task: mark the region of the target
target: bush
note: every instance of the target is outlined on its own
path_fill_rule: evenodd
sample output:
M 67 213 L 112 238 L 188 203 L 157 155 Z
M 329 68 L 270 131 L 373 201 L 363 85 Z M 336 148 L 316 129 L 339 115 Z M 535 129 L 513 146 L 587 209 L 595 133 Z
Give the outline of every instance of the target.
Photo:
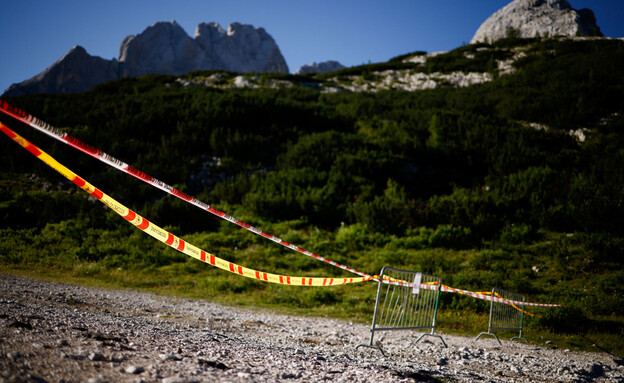
M 439 225 L 431 234 L 428 240 L 430 247 L 441 247 L 457 249 L 461 249 L 470 247 L 472 240 L 471 230 L 468 228 L 456 227 L 452 225 Z
M 382 247 L 389 241 L 389 237 L 379 233 L 371 231 L 368 227 L 360 223 L 341 227 L 337 230 L 335 240 L 338 245 L 343 246 L 345 250 L 349 251 L 366 249 L 369 246 Z
M 531 238 L 532 230 L 532 226 L 525 224 L 520 224 L 516 225 L 512 224 L 505 227 L 502 232 L 500 238 L 501 242 L 504 244 L 514 245 L 523 243 Z
M 567 306 L 547 310 L 538 321 L 538 325 L 539 325 L 555 333 L 564 333 L 573 334 L 571 333 L 583 334 L 587 332 L 590 327 L 588 318 L 582 310 L 578 308 Z

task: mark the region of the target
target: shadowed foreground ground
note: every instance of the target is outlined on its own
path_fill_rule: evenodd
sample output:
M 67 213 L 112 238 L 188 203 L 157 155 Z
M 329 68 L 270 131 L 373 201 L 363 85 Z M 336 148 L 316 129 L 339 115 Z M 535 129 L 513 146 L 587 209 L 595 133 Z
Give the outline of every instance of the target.
M 108 290 L 48 282 L 10 275 L 0 276 L 0 382 L 226 382 L 395 381 L 504 382 L 571 381 L 621 382 L 624 378 L 624 362 L 607 354 L 580 353 L 504 341 L 502 348 L 492 339 L 483 338 L 476 342 L 469 338 L 444 335 L 448 348 L 443 348 L 438 338 L 415 343 L 420 334 L 415 332 L 394 332 L 379 337 L 388 356 L 384 357 L 377 351 L 361 348 L 355 352 L 355 346 L 368 340 L 369 326 L 320 318 L 298 318 L 257 311 L 221 306 L 206 301 L 174 298 L 133 291 Z

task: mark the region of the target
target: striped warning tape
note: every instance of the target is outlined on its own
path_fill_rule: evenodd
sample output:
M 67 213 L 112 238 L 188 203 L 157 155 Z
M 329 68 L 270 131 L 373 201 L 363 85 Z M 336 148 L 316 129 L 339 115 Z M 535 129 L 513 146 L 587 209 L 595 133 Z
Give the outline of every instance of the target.
M 104 193 L 60 163 L 43 151 L 1 123 L 0 130 L 32 154 L 107 206 L 147 234 L 173 248 L 187 255 L 212 265 L 223 270 L 250 278 L 278 284 L 300 286 L 333 286 L 363 282 L 372 280 L 376 277 L 343 278 L 287 276 L 274 274 L 251 269 L 219 258 L 191 244 L 163 229 L 134 212 Z
M 446 292 L 455 293 L 472 297 L 478 299 L 511 305 L 518 310 L 524 311 L 516 306 L 550 307 L 561 307 L 561 304 L 548 304 L 517 301 L 506 299 L 499 295 L 493 296 L 491 292 L 474 292 L 455 288 L 442 284 L 440 288 L 440 292 Z M 438 282 L 429 282 L 420 284 L 421 289 L 437 290 L 440 283 Z M 388 282 L 384 281 L 384 282 L 407 287 L 413 287 L 413 283 L 406 281 L 401 281 L 393 279 Z M 530 315 L 535 315 L 526 312 L 524 312 Z
M 510 306 L 519 311 L 523 313 L 528 315 L 537 317 L 542 318 L 542 316 L 540 315 L 531 313 L 520 308 L 514 304 L 513 303 L 509 303 Z M 497 297 L 502 299 L 503 298 L 499 293 L 495 292 L 488 292 L 480 294 L 487 294 L 494 295 Z
M 492 296 L 492 294 L 488 292 L 488 293 L 473 292 L 465 290 L 459 289 L 444 285 L 442 285 L 441 290 L 444 292 L 449 292 L 456 293 L 469 296 L 474 298 L 501 303 L 512 305 L 524 306 L 543 307 L 560 307 L 560 304 L 552 304 L 534 303 L 518 301 L 510 300 L 499 297 Z
M 360 275 L 360 278 L 319 278 L 291 277 L 261 272 L 228 262 L 187 243 L 170 233 L 146 220 L 92 186 L 48 155 L 1 123 L 0 128 L 3 132 L 50 166 L 104 203 L 119 214 L 153 237 L 186 254 L 225 270 L 248 277 L 275 283 L 309 286 L 326 286 L 360 282 L 373 280 L 379 282 L 379 277 L 364 273 L 325 258 L 291 244 L 228 215 L 195 198 L 190 196 L 99 150 L 19 109 L 0 99 L 0 111 L 40 131 L 104 162 L 145 182 L 257 234 L 298 252 L 347 271 Z M 442 285 L 440 291 L 458 293 L 480 299 L 508 304 L 545 307 L 561 307 L 557 304 L 544 304 L 513 301 Z M 384 278 L 383 283 L 413 287 L 413 283 Z M 433 290 L 438 288 L 429 284 L 421 284 L 420 288 Z
M 44 133 L 85 153 L 113 167 L 172 195 L 228 221 L 290 249 L 349 272 L 368 278 L 372 276 L 318 255 L 265 232 L 223 212 L 153 177 L 106 153 L 62 131 L 24 111 L 9 104 L 3 100 L 0 100 L 0 111 Z

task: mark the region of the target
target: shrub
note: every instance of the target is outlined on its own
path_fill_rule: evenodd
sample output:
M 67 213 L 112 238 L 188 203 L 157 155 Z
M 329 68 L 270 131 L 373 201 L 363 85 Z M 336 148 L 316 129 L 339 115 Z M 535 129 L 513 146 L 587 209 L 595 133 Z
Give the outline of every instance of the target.
M 588 324 L 589 320 L 583 311 L 578 308 L 567 306 L 555 308 L 545 311 L 541 318 L 538 319 L 538 325 L 539 325 L 555 333 L 586 333 L 590 326 Z
M 468 248 L 472 241 L 471 230 L 468 228 L 458 227 L 451 225 L 439 225 L 431 234 L 428 240 L 430 247 L 441 247 L 457 249 Z
M 513 245 L 523 243 L 530 239 L 532 232 L 532 226 L 525 224 L 520 224 L 516 225 L 512 223 L 504 228 L 501 234 L 500 239 L 503 244 L 508 244 Z
M 388 242 L 389 237 L 379 233 L 371 231 L 368 227 L 360 223 L 341 227 L 337 230 L 335 240 L 337 244 L 343 246 L 345 250 L 360 250 L 365 249 L 370 246 L 382 247 Z

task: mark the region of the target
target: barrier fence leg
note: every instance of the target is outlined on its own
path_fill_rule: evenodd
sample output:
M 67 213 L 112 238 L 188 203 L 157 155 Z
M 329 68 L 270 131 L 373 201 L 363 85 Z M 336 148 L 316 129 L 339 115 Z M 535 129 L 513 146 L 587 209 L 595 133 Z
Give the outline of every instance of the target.
M 502 347 L 502 344 L 500 340 L 496 334 L 489 332 L 482 332 L 474 339 L 475 341 L 479 339 L 482 335 L 487 335 L 492 336 L 496 339 L 500 346 L 501 345 Z
M 522 312 L 521 315 L 520 325 L 519 336 L 515 337 L 511 337 L 512 342 L 514 339 L 523 340 L 528 344 L 529 343 L 527 339 L 522 336 L 524 312 Z M 523 311 L 525 307 L 526 306 L 522 306 Z
M 361 347 L 366 347 L 376 349 L 380 351 L 385 358 L 386 355 L 382 348 L 381 347 L 374 344 L 373 343 L 374 333 L 374 329 L 371 329 L 371 334 L 369 344 L 360 344 L 356 346 L 356 350 Z
M 376 349 L 380 351 L 384 357 L 386 356 L 382 348 L 378 346 L 373 344 L 374 335 L 377 318 L 378 314 L 379 306 L 379 299 L 382 291 L 383 283 L 382 284 L 384 273 L 386 267 L 384 266 L 381 271 L 379 280 L 378 284 L 378 288 L 375 307 L 371 328 L 370 332 L 371 332 L 369 344 L 360 344 L 356 346 L 356 350 L 361 347 L 367 347 Z
M 488 331 L 486 332 L 482 332 L 473 340 L 475 341 L 479 339 L 482 335 L 486 335 L 493 336 L 502 347 L 502 344 L 500 340 L 497 335 L 492 332 L 492 321 L 494 302 L 490 300 L 490 310 L 488 327 Z M 494 292 L 494 288 L 492 291 Z
M 435 334 L 435 328 L 437 319 L 437 315 L 439 304 L 440 295 L 441 283 L 440 283 L 437 291 L 437 295 L 435 305 L 435 309 L 433 318 L 433 322 L 432 326 L 431 333 L 425 333 L 420 336 L 416 341 L 417 344 L 422 338 L 426 336 L 430 336 L 439 338 L 442 342 L 445 348 L 449 348 L 448 347 L 444 340 L 442 336 L 438 334 Z
M 432 328 L 431 333 L 423 333 L 416 341 L 417 344 L 423 337 L 428 336 L 435 337 L 439 338 L 442 342 L 445 348 L 449 348 L 448 347 L 443 338 L 441 335 L 437 334 L 434 333 L 434 328 L 433 330 Z

